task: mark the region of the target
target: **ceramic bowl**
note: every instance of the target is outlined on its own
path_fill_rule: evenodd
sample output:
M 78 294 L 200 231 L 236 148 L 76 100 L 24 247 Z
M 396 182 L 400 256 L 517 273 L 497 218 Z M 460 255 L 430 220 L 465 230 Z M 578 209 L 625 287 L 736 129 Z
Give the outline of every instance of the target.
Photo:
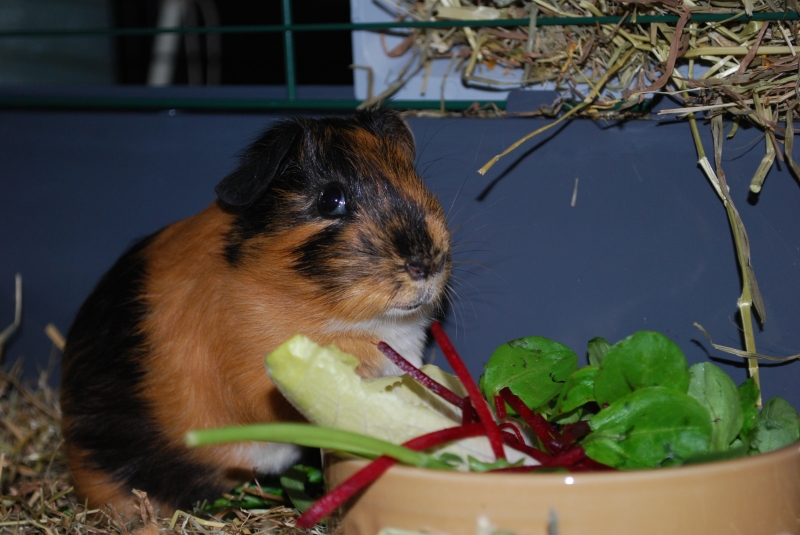
M 462 535 L 489 534 L 499 530 L 512 532 L 516 535 L 628 535 L 711 535 L 715 534 L 778 535 L 800 533 L 800 442 L 771 453 L 740 459 L 675 468 L 621 472 L 525 474 L 456 473 L 397 466 L 391 469 L 332 518 L 329 525 L 347 535 L 374 535 L 384 528 Z M 365 465 L 365 461 L 327 456 L 325 473 L 329 486 L 334 487 Z

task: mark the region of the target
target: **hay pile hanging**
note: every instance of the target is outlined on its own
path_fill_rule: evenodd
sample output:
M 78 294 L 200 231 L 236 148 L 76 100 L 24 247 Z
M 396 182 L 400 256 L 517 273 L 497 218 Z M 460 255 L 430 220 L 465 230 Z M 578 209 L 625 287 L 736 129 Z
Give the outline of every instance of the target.
M 463 0 L 382 0 L 382 4 L 406 21 L 491 20 L 503 21 L 529 19 L 527 25 L 472 28 L 466 27 L 410 29 L 405 40 L 393 51 L 394 55 L 412 48 L 415 65 L 408 65 L 397 81 L 413 72 L 428 72 L 433 61 L 447 57 L 453 62 L 452 75 L 458 72 L 465 86 L 506 89 L 540 86 L 557 90 L 561 96 L 554 104 L 531 113 L 554 116 L 580 105 L 572 114 L 592 118 L 643 115 L 642 104 L 650 93 L 668 93 L 679 98 L 683 105 L 660 113 L 687 114 L 691 112 L 729 113 L 737 126 L 742 118 L 762 128 L 768 139 L 764 164 L 755 175 L 750 189 L 757 193 L 775 157 L 784 161 L 783 137 L 791 149 L 793 133 L 778 124 L 797 106 L 799 57 L 795 45 L 798 37 L 797 0 Z M 613 17 L 614 22 L 587 24 L 549 24 L 547 19 L 566 18 Z M 784 9 L 793 9 L 788 20 L 758 21 L 746 17 L 774 14 L 776 19 L 787 18 Z M 384 99 L 401 86 L 395 83 L 372 101 Z M 516 79 L 512 83 L 491 74 L 500 70 Z M 800 175 L 800 169 L 786 154 L 793 172 Z M 675 22 L 647 22 L 654 18 L 670 18 Z M 725 20 L 706 21 L 710 17 Z

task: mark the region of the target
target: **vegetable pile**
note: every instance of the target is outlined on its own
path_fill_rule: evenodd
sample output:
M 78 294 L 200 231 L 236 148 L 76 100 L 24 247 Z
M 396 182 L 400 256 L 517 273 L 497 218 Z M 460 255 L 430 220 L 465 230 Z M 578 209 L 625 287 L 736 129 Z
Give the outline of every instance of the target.
M 576 355 L 566 346 L 540 337 L 525 338 L 504 344 L 491 357 L 481 382 L 486 397 L 502 396 L 502 389 L 509 388 L 529 407 L 566 429 L 585 421 L 591 431 L 579 442 L 589 458 L 617 469 L 655 468 L 772 451 L 800 439 L 800 420 L 797 413 L 785 399 L 775 397 L 769 400 L 761 413 L 757 409 L 758 389 L 751 378 L 737 388 L 732 379 L 716 365 L 705 361 L 688 368 L 685 357 L 677 345 L 659 332 L 640 331 L 612 346 L 603 338 L 595 338 L 588 343 L 589 365 L 578 368 Z
M 477 385 L 440 326 L 435 322 L 431 331 L 458 378 L 429 365 L 418 370 L 384 342 L 377 347 L 408 375 L 363 381 L 354 371 L 359 361 L 331 346 L 322 348 L 301 335 L 291 339 L 265 358 L 268 372 L 285 397 L 313 424 L 268 424 L 218 430 L 195 431 L 186 436 L 189 445 L 248 440 L 287 442 L 357 454 L 375 460 L 307 508 L 297 522 L 298 527 L 312 527 L 397 462 L 437 469 L 518 472 L 551 471 L 586 471 L 667 467 L 773 451 L 800 439 L 800 417 L 787 401 L 772 397 L 760 412 L 757 406 L 759 391 L 752 378 L 737 387 L 727 374 L 709 362 L 688 367 L 681 349 L 658 332 L 640 331 L 612 346 L 603 338 L 592 339 L 588 345 L 589 365 L 579 368 L 577 355 L 565 345 L 540 337 L 521 338 L 502 345 L 493 353 Z

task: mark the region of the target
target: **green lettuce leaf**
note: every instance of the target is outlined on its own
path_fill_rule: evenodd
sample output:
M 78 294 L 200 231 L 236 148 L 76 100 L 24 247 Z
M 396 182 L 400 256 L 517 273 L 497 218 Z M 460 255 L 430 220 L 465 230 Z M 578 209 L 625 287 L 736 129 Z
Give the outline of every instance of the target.
M 502 345 L 494 351 L 485 367 L 485 371 L 480 380 L 480 387 L 486 399 L 491 400 L 506 386 L 529 407 L 536 410 L 559 395 L 568 376 L 578 368 L 578 359 L 576 354 L 565 345 L 542 337 L 528 337 L 515 340 Z M 516 414 L 509 406 L 509 413 Z
M 595 337 L 588 342 L 588 356 L 589 364 L 599 366 L 605 356 L 611 348 L 612 346 L 604 337 Z
M 707 411 L 698 401 L 688 395 L 666 387 L 657 386 L 637 390 L 619 399 L 590 419 L 589 424 L 592 431 L 583 441 L 583 447 L 590 458 L 613 467 L 625 469 L 650 468 L 677 465 L 694 456 L 708 452 L 711 434 L 711 422 Z
M 776 450 L 789 445 L 800 439 L 800 422 L 797 411 L 785 399 L 778 397 L 773 397 L 765 404 L 763 409 L 756 419 L 754 426 L 749 434 L 751 453 L 765 453 Z
M 615 344 L 604 357 L 595 380 L 595 399 L 601 407 L 614 402 L 638 389 L 655 386 L 662 386 L 683 393 L 687 392 L 689 381 L 686 359 L 679 347 L 665 336 L 654 331 L 641 331 Z
M 567 377 L 564 387 L 561 392 L 553 412 L 554 417 L 570 412 L 587 403 L 595 401 L 594 394 L 594 383 L 595 377 L 599 371 L 599 366 L 589 365 L 578 369 Z
M 714 364 L 707 362 L 696 364 L 689 369 L 690 379 L 688 394 L 702 404 L 709 413 L 710 420 L 712 424 L 711 445 L 711 452 L 720 452 L 727 451 L 731 443 L 739 434 L 742 427 L 743 419 L 742 407 L 736 385 L 726 373 Z

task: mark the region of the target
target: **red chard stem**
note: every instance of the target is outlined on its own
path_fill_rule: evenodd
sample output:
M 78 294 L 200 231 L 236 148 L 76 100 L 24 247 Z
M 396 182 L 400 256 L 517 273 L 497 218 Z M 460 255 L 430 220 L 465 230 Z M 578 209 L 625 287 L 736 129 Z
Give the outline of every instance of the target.
M 307 530 L 313 527 L 363 488 L 369 485 L 396 463 L 395 459 L 385 456 L 381 456 L 354 474 L 334 489 L 328 492 L 308 508 L 296 521 L 296 526 Z
M 412 439 L 404 443 L 403 446 L 416 451 L 422 451 L 450 442 L 483 435 L 483 426 L 479 423 L 471 423 L 471 424 L 438 430 Z
M 540 440 L 545 448 L 551 453 L 558 454 L 563 450 L 560 434 L 539 414 L 534 413 L 531 409 L 527 407 L 523 401 L 511 391 L 508 386 L 500 390 L 499 394 L 525 421 L 529 425 Z
M 512 423 L 508 422 L 500 423 L 498 427 L 505 432 L 509 432 L 514 435 L 515 439 L 520 443 L 525 444 L 524 440 L 521 433 L 517 427 L 517 426 Z
M 296 524 L 299 528 L 309 529 L 313 527 L 358 492 L 373 482 L 396 463 L 395 459 L 382 455 L 351 476 L 337 487 L 327 493 L 310 507 L 297 519 Z M 403 446 L 416 451 L 421 451 L 454 441 L 484 435 L 484 427 L 478 423 L 468 425 L 455 427 L 432 432 L 415 438 L 405 442 Z
M 433 379 L 417 368 L 384 342 L 380 342 L 377 347 L 384 355 L 402 370 L 428 389 L 452 404 L 463 409 L 464 400 L 446 387 Z
M 555 456 L 548 462 L 542 464 L 549 467 L 560 467 L 569 468 L 579 462 L 583 461 L 586 457 L 586 453 L 582 446 L 577 445 Z
M 478 387 L 468 370 L 465 364 L 456 351 L 452 343 L 446 334 L 440 323 L 435 321 L 431 327 L 431 331 L 448 362 L 464 386 L 468 393 L 478 417 L 483 425 L 496 458 L 505 458 L 500 431 L 493 417 L 486 401 L 482 396 Z
M 592 459 L 587 456 L 581 461 L 572 466 L 572 471 L 617 471 L 617 469 L 607 465 L 598 462 Z
M 580 421 L 575 423 L 563 426 L 561 430 L 561 435 L 564 447 L 568 447 L 573 445 L 588 435 L 592 431 L 587 421 Z
M 463 399 L 464 403 L 462 409 L 462 425 L 465 425 L 479 421 L 476 413 L 468 396 L 467 398 Z
M 539 462 L 543 464 L 550 461 L 552 458 L 549 454 L 533 447 L 527 445 L 523 442 L 519 442 L 511 433 L 503 432 L 503 436 L 505 440 L 506 445 L 511 448 L 527 455 Z
M 506 404 L 504 400 L 499 396 L 494 396 L 495 409 L 495 413 L 498 419 L 502 420 L 507 417 Z

